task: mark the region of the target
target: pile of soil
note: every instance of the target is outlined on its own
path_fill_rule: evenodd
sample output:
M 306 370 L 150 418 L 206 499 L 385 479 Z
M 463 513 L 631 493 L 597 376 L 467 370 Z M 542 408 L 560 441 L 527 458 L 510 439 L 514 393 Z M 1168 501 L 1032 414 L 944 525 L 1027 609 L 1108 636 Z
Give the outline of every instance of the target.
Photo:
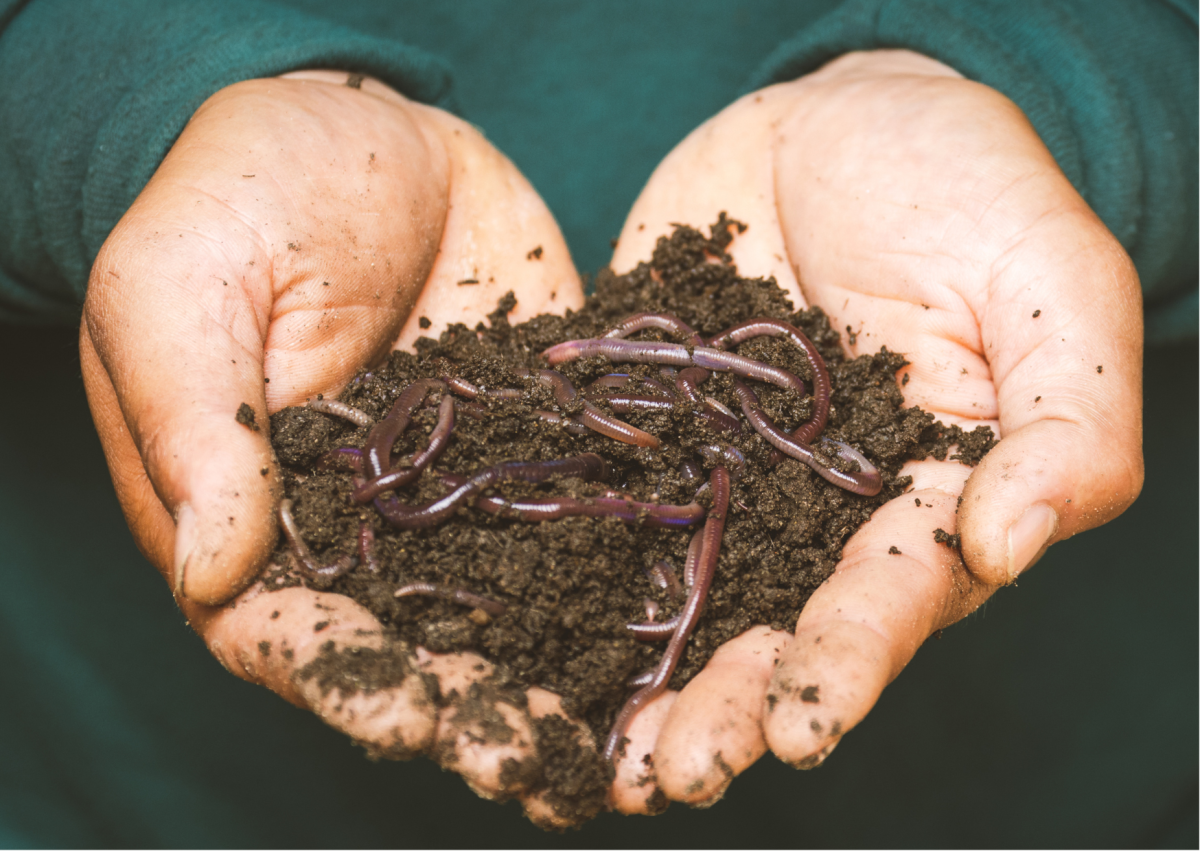
M 774 280 L 740 278 L 726 250 L 743 226 L 722 216 L 707 236 L 687 226 L 660 240 L 651 260 L 624 276 L 601 271 L 585 307 L 564 317 L 543 315 L 514 327 L 505 317 L 516 303 L 510 293 L 474 330 L 459 324 L 417 343 L 417 354 L 394 352 L 385 365 L 357 377 L 338 398 L 381 420 L 405 387 L 418 378 L 461 377 L 480 387 L 526 389 L 520 400 L 488 399 L 486 417 L 458 416 L 449 446 L 434 467 L 398 496 L 407 504 L 425 504 L 446 494 L 439 473 L 469 474 L 503 461 L 556 459 L 592 451 L 608 460 L 612 473 L 606 484 L 563 480 L 540 485 L 505 483 L 495 491 L 509 498 L 558 494 L 595 495 L 608 486 L 637 501 L 689 504 L 697 491 L 680 473 L 681 461 L 702 461 L 698 446 L 727 443 L 744 452 L 748 467 L 735 482 L 718 567 L 705 610 L 669 686 L 678 690 L 699 671 L 719 645 L 759 623 L 791 631 L 806 600 L 833 571 L 847 539 L 885 502 L 902 493 L 911 481 L 897 474 L 905 460 L 945 456 L 954 444 L 963 463 L 974 463 L 994 442 L 988 428 L 967 434 L 916 408 L 903 409 L 897 377 L 907 361 L 888 350 L 847 360 L 826 316 L 817 308 L 796 312 Z M 331 449 L 363 445 L 368 429 L 298 406 L 271 417 L 272 438 L 301 534 L 323 564 L 356 551 L 360 521 L 375 528 L 378 573 L 361 566 L 330 581 L 278 567 L 268 588 L 302 583 L 351 597 L 375 614 L 394 641 L 439 652 L 474 651 L 494 662 L 500 672 L 493 687 L 520 702 L 520 687 L 541 686 L 562 696 L 564 707 L 604 742 L 615 716 L 630 693 L 625 681 L 657 664 L 663 645 L 636 642 L 624 624 L 645 620 L 645 597 L 658 601 L 664 621 L 680 609 L 644 573 L 661 559 L 680 570 L 693 529 L 659 528 L 612 518 L 573 517 L 539 524 L 504 519 L 467 507 L 433 529 L 401 530 L 390 526 L 371 505 L 353 504 L 351 474 L 316 470 L 316 462 Z M 563 340 L 598 336 L 619 321 L 636 312 L 672 313 L 707 337 L 750 318 L 783 318 L 803 330 L 822 352 L 833 379 L 832 411 L 824 434 L 857 447 L 881 470 L 884 486 L 877 497 L 860 497 L 832 485 L 795 460 L 771 464 L 772 448 L 744 421 L 740 437 L 714 431 L 685 400 L 665 411 L 618 416 L 661 439 L 660 449 L 637 448 L 594 433 L 578 436 L 535 416 L 535 409 L 559 410 L 548 388 L 515 375 L 513 369 L 546 367 L 538 353 Z M 542 761 L 566 811 L 587 818 L 601 807 L 611 770 L 577 747 Z M 349 659 L 331 653 L 304 674 L 345 690 L 386 686 L 402 673 L 385 655 Z M 431 597 L 394 598 L 397 587 L 420 580 L 473 591 L 508 605 L 500 617 Z M 783 338 L 761 338 L 744 342 L 736 351 L 811 379 L 811 368 L 799 349 Z M 812 401 L 773 387 L 758 387 L 765 409 L 778 425 L 790 431 L 810 417 Z M 659 377 L 657 365 L 619 365 L 592 356 L 557 366 L 579 388 L 612 371 Z M 398 459 L 423 447 L 436 419 L 435 393 L 394 448 Z M 742 415 L 728 375 L 715 372 L 700 389 Z M 543 754 L 566 747 L 570 732 L 549 727 L 537 736 Z M 283 540 L 275 563 L 293 565 Z M 669 339 L 655 330 L 640 339 Z

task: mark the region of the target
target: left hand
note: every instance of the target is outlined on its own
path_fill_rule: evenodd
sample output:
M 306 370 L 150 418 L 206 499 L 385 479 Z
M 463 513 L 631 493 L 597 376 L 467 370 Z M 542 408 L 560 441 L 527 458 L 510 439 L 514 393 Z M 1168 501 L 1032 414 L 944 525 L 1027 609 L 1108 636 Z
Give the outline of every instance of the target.
M 816 766 L 865 715 L 930 634 L 965 617 L 1039 559 L 1049 545 L 1113 519 L 1134 501 L 1141 488 L 1141 299 L 1137 276 L 1127 255 L 1064 176 L 1020 110 L 1003 96 L 931 59 L 904 50 L 848 54 L 800 80 L 764 89 L 737 102 L 693 132 L 659 166 L 628 217 L 611 265 L 620 273 L 651 254 L 655 239 L 675 222 L 705 225 L 723 210 L 750 226 L 729 248 L 743 276 L 774 276 L 798 307 L 818 303 L 839 329 L 850 327 L 857 337 L 843 340 L 850 355 L 886 347 L 909 358 L 905 400 L 965 429 L 989 424 L 1003 439 L 977 468 L 930 460 L 906 465 L 914 489 L 885 505 L 848 541 L 834 575 L 810 598 L 793 635 L 758 627 L 727 643 L 680 693 L 666 692 L 635 718 L 614 787 L 614 806 L 624 812 L 645 812 L 657 787 L 671 800 L 708 804 L 767 749 L 802 769 Z M 933 541 L 934 528 L 962 534 L 962 555 Z

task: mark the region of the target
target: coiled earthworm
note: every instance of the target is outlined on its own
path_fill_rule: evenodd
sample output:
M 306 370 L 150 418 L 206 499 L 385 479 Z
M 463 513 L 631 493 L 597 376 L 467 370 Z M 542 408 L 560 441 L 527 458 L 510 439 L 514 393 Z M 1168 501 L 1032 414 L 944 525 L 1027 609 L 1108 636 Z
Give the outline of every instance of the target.
M 451 395 L 444 394 L 439 404 L 438 419 L 434 429 L 430 434 L 426 447 L 413 454 L 410 467 L 390 470 L 381 476 L 367 481 L 353 491 L 352 498 L 356 503 L 362 504 L 370 501 L 385 492 L 406 485 L 420 476 L 423 470 L 438 458 L 447 445 L 455 422 L 455 401 Z
M 651 679 L 629 698 L 617 716 L 606 743 L 604 755 L 607 760 L 613 760 L 630 721 L 640 708 L 658 696 L 665 688 L 678 662 L 688 638 L 696 626 L 714 576 L 727 514 L 730 494 L 730 477 L 725 467 L 715 467 L 710 478 L 714 495 L 714 503 L 703 528 L 696 533 L 702 541 L 697 562 L 695 581 L 690 589 L 676 628 Z
M 829 372 L 817 348 L 806 335 L 793 325 L 780 320 L 758 318 L 735 325 L 710 340 L 709 345 L 714 348 L 725 348 L 759 336 L 785 336 L 803 351 L 809 361 L 814 375 L 813 386 L 814 411 L 811 419 L 792 433 L 793 439 L 801 443 L 809 444 L 825 427 L 830 410 L 831 384 Z
M 373 418 L 365 412 L 359 409 L 335 400 L 325 399 L 314 399 L 307 402 L 307 407 L 312 410 L 340 417 L 360 427 L 371 427 L 374 423 Z
M 374 427 L 368 435 L 364 448 L 364 470 L 369 479 L 376 479 L 389 470 L 392 446 L 398 437 L 407 427 L 413 412 L 431 390 L 446 388 L 445 382 L 434 379 L 421 379 L 410 384 L 399 396 L 387 416 Z
M 312 574 L 328 578 L 333 578 L 343 575 L 352 569 L 357 563 L 356 559 L 349 555 L 342 556 L 329 565 L 322 565 L 318 563 L 303 540 L 291 512 L 293 501 L 288 498 L 280 501 L 279 516 L 282 529 L 298 561 L 305 570 Z
M 425 528 L 443 521 L 463 503 L 483 490 L 500 482 L 518 480 L 536 484 L 558 476 L 594 480 L 606 478 L 608 471 L 607 463 L 599 456 L 590 452 L 564 459 L 536 462 L 507 462 L 483 469 L 473 475 L 448 495 L 423 506 L 408 506 L 400 503 L 392 493 L 376 498 L 375 504 L 383 516 L 394 524 L 403 528 Z
M 606 415 L 592 403 L 585 400 L 583 404 L 583 410 L 577 417 L 578 422 L 599 433 L 621 442 L 648 448 L 657 448 L 661 443 L 656 437 L 638 428 Z M 515 371 L 519 376 L 535 378 L 550 387 L 558 404 L 565 408 L 578 400 L 579 395 L 567 377 L 553 370 L 540 369 Z
M 845 460 L 857 462 L 861 469 L 857 472 L 845 472 L 824 463 L 816 455 L 810 446 L 800 442 L 775 426 L 761 409 L 757 395 L 742 382 L 735 379 L 734 388 L 741 401 L 744 414 L 758 433 L 778 450 L 806 464 L 825 479 L 853 493 L 871 497 L 879 493 L 882 487 L 882 479 L 877 469 L 864 457 L 851 447 L 841 442 L 829 440 L 828 443 L 836 447 L 835 453 Z
M 433 583 L 423 582 L 415 582 L 403 586 L 394 593 L 395 598 L 418 595 L 431 596 L 479 609 L 495 617 L 502 616 L 507 610 L 507 605 L 461 588 L 447 589 Z

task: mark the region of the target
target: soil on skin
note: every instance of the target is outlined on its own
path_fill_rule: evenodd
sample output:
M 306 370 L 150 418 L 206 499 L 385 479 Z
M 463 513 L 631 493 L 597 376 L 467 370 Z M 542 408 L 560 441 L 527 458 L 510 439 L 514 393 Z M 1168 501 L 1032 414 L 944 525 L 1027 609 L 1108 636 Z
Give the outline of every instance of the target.
M 847 360 L 825 315 L 817 308 L 796 312 L 773 280 L 739 278 L 725 250 L 741 227 L 723 216 L 708 236 L 686 226 L 658 242 L 652 261 L 623 276 L 601 271 L 585 307 L 564 317 L 544 315 L 512 327 L 505 317 L 516 302 L 509 294 L 476 329 L 453 325 L 437 338 L 418 340 L 416 355 L 399 352 L 349 385 L 339 398 L 381 420 L 405 387 L 418 378 L 460 377 L 485 388 L 524 388 L 520 400 L 487 400 L 485 418 L 458 415 L 450 445 L 430 472 L 399 495 L 407 504 L 425 504 L 446 494 L 439 473 L 469 474 L 503 461 L 556 459 L 591 451 L 607 459 L 613 473 L 606 484 L 563 480 L 540 485 L 505 483 L 495 490 L 504 496 L 595 495 L 607 486 L 638 500 L 677 504 L 691 503 L 697 488 L 679 473 L 682 461 L 697 461 L 708 475 L 697 447 L 727 442 L 747 457 L 747 471 L 735 482 L 718 567 L 705 610 L 669 686 L 677 690 L 699 671 L 718 646 L 760 623 L 791 631 L 805 602 L 838 563 L 846 540 L 885 502 L 904 492 L 910 480 L 897 474 L 905 460 L 949 455 L 971 465 L 994 443 L 989 428 L 967 434 L 916 408 L 902 409 L 897 377 L 906 359 L 888 350 Z M 657 663 L 664 645 L 636 642 L 624 624 L 646 620 L 644 599 L 657 600 L 663 621 L 680 610 L 644 573 L 662 559 L 680 571 L 693 529 L 664 529 L 607 518 L 569 518 L 543 524 L 501 519 L 467 506 L 433 529 L 401 530 L 390 526 L 373 507 L 353 504 L 351 474 L 315 470 L 317 459 L 339 446 L 363 446 L 368 430 L 305 408 L 288 408 L 270 417 L 272 438 L 302 535 L 322 564 L 356 552 L 359 524 L 368 521 L 376 533 L 377 574 L 360 565 L 343 577 L 327 580 L 300 574 L 282 539 L 266 583 L 272 589 L 301 583 L 350 596 L 378 616 L 395 647 L 422 646 L 434 652 L 475 651 L 495 663 L 499 674 L 483 685 L 494 701 L 520 702 L 524 686 L 540 686 L 561 695 L 564 707 L 602 742 L 630 692 L 624 683 Z M 745 421 L 740 437 L 715 431 L 684 401 L 667 412 L 624 414 L 620 418 L 660 437 L 661 449 L 640 449 L 594 433 L 576 436 L 535 416 L 535 409 L 560 410 L 547 388 L 512 374 L 514 368 L 545 368 L 538 353 L 563 340 L 598 336 L 620 320 L 639 311 L 674 314 L 706 337 L 754 317 L 782 318 L 803 330 L 820 349 L 833 376 L 832 411 L 824 434 L 858 447 L 883 472 L 884 486 L 878 497 L 858 497 L 829 483 L 794 459 L 771 464 L 772 449 Z M 581 822 L 601 809 L 612 771 L 596 754 L 579 746 L 565 720 L 537 722 L 535 761 L 510 769 L 527 783 L 532 772 L 562 815 Z M 301 674 L 345 691 L 386 687 L 412 672 L 389 653 L 340 654 L 330 651 Z M 499 618 L 433 597 L 393 597 L 398 586 L 420 581 L 467 589 L 508 605 Z M 782 338 L 745 341 L 736 351 L 812 379 L 809 364 L 797 348 Z M 770 386 L 758 386 L 765 408 L 779 426 L 792 430 L 811 415 L 811 402 Z M 604 374 L 622 372 L 661 378 L 657 366 L 615 365 L 595 356 L 558 366 L 580 390 Z M 435 392 L 395 446 L 399 460 L 424 446 L 437 416 Z M 728 375 L 715 372 L 700 389 L 742 415 Z M 502 721 L 493 730 L 498 742 L 512 733 Z M 640 339 L 669 339 L 655 330 Z

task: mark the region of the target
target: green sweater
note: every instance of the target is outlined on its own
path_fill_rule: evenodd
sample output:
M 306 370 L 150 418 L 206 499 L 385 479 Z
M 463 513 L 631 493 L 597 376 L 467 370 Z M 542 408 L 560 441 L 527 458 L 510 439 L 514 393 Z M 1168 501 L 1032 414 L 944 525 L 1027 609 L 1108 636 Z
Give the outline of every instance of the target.
M 404 766 L 371 763 L 317 719 L 226 674 L 188 632 L 157 575 L 138 556 L 124 526 L 80 390 L 73 333 L 92 258 L 199 104 L 217 89 L 243 79 L 320 65 L 371 73 L 417 99 L 450 107 L 477 125 L 525 172 L 552 208 L 582 269 L 602 266 L 629 206 L 657 163 L 691 130 L 748 89 L 803 73 L 845 50 L 901 46 L 924 52 L 1009 95 L 1027 112 L 1067 174 L 1135 258 L 1145 288 L 1151 332 L 1160 338 L 1196 334 L 1197 232 L 1196 8 L 1180 0 L 853 0 L 490 2 L 171 0 L 0 0 L 0 319 L 60 329 L 6 328 L 0 338 L 0 368 L 10 406 L 0 418 L 0 846 L 565 844 L 526 825 L 513 809 L 475 801 L 459 780 L 423 760 Z M 990 603 L 986 630 L 978 618 L 923 651 L 868 719 L 820 772 L 796 773 L 767 758 L 734 784 L 725 803 L 703 813 L 676 807 L 657 819 L 600 819 L 576 837 L 593 845 L 797 844 L 921 845 L 1171 843 L 1161 825 L 1195 825 L 1195 613 L 1190 594 L 1162 593 L 1195 582 L 1194 487 L 1160 502 L 1150 486 L 1129 520 L 1156 533 L 1133 537 L 1120 522 L 1055 548 L 1020 590 Z M 1194 408 L 1168 407 L 1147 369 L 1147 460 L 1170 483 L 1194 460 Z M 1154 564 L 1153 581 L 1126 585 L 1128 564 Z
M 719 2 L 435 3 L 222 2 L 218 0 L 0 0 L 0 142 L 0 232 L 0 317 L 23 322 L 76 321 L 91 262 L 114 224 L 141 190 L 193 111 L 213 92 L 230 83 L 306 67 L 333 67 L 372 73 L 415 99 L 455 109 L 483 130 L 530 178 L 558 217 L 580 267 L 589 271 L 604 263 L 606 245 L 653 166 L 688 131 L 749 88 L 798 76 L 849 50 L 902 46 L 930 55 L 1008 95 L 1024 109 L 1068 176 L 1133 257 L 1145 289 L 1149 330 L 1158 339 L 1195 334 L 1197 314 L 1197 9 L 1183 0 L 1067 0 L 1061 3 L 939 0 L 817 0 L 734 5 Z

